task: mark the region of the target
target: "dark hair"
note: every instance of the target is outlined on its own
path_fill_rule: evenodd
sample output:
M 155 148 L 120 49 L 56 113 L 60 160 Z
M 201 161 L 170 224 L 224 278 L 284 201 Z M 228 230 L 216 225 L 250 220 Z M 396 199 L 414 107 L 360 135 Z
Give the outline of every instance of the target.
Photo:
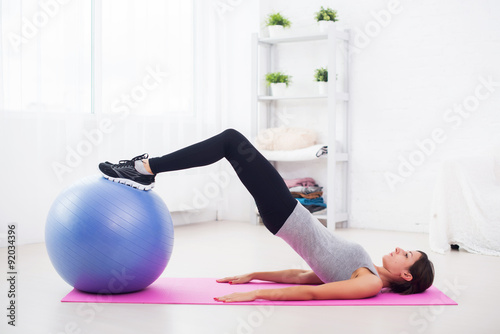
M 432 262 L 428 258 L 427 254 L 421 251 L 417 251 L 422 255 L 409 269 L 409 271 L 413 277 L 411 281 L 399 282 L 391 282 L 390 287 L 391 291 L 404 295 L 419 293 L 423 292 L 432 285 L 434 278 L 434 267 Z

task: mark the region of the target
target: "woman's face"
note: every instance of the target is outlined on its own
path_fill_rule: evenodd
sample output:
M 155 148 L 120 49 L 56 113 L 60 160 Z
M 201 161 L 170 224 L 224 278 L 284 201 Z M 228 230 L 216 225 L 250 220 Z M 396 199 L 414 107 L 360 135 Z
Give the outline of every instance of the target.
M 400 276 L 408 281 L 412 278 L 408 279 L 409 269 L 422 255 L 419 251 L 407 251 L 398 247 L 396 247 L 394 251 L 388 254 L 383 256 L 383 267 L 396 276 Z

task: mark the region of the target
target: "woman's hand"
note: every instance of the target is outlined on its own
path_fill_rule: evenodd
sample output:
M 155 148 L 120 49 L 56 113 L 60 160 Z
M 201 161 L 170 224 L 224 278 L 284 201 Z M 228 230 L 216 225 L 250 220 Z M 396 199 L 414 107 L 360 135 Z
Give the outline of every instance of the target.
M 219 283 L 239 284 L 242 284 L 250 282 L 253 278 L 253 274 L 250 273 L 250 274 L 239 275 L 230 277 L 227 277 L 220 279 L 215 280 Z
M 258 298 L 257 297 L 257 290 L 252 290 L 254 291 L 244 292 L 238 292 L 223 296 L 214 298 L 215 301 L 227 303 L 234 302 L 246 302 L 253 301 Z

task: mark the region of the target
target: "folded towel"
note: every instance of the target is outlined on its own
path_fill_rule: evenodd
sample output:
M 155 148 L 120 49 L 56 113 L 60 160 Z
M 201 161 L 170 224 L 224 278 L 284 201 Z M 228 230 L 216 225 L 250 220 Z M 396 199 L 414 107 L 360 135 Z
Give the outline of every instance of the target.
M 306 194 L 298 192 L 291 192 L 291 195 L 295 198 L 299 198 L 314 199 L 322 196 L 323 194 L 324 193 L 321 191 Z
M 322 187 L 316 186 L 302 187 L 304 186 L 297 186 L 295 187 L 289 188 L 290 191 L 293 197 L 297 198 L 301 197 L 305 198 L 312 199 L 323 196 Z
M 288 189 L 292 192 L 296 192 L 299 193 L 308 194 L 316 192 L 322 191 L 323 187 L 315 186 L 295 186 Z
M 286 179 L 284 180 L 288 188 L 291 188 L 297 186 L 306 186 L 304 187 L 311 186 L 316 186 L 316 183 L 314 179 L 309 177 L 305 177 L 307 178 L 288 179 Z
M 326 207 L 326 203 L 324 203 L 323 197 L 320 197 L 312 199 L 304 198 L 298 198 L 297 200 L 303 205 L 313 205 L 322 206 Z

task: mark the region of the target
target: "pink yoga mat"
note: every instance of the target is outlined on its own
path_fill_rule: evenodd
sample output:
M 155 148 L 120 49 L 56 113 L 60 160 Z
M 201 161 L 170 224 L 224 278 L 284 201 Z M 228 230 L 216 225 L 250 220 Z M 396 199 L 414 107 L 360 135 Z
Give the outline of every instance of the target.
M 242 292 L 257 289 L 292 287 L 292 284 L 282 284 L 258 281 L 253 281 L 247 284 L 233 285 L 225 283 L 217 283 L 215 278 L 160 278 L 149 287 L 139 292 L 117 295 L 102 295 L 85 293 L 75 289 L 63 298 L 61 302 L 104 303 L 125 303 L 148 304 L 193 304 L 216 305 L 272 305 L 305 306 L 338 306 L 401 305 L 458 305 L 437 288 L 433 286 L 423 293 L 414 295 L 404 296 L 393 293 L 380 293 L 376 296 L 368 299 L 350 300 L 322 300 L 300 301 L 275 301 L 259 300 L 252 302 L 226 303 L 216 302 L 213 298 L 236 292 Z

